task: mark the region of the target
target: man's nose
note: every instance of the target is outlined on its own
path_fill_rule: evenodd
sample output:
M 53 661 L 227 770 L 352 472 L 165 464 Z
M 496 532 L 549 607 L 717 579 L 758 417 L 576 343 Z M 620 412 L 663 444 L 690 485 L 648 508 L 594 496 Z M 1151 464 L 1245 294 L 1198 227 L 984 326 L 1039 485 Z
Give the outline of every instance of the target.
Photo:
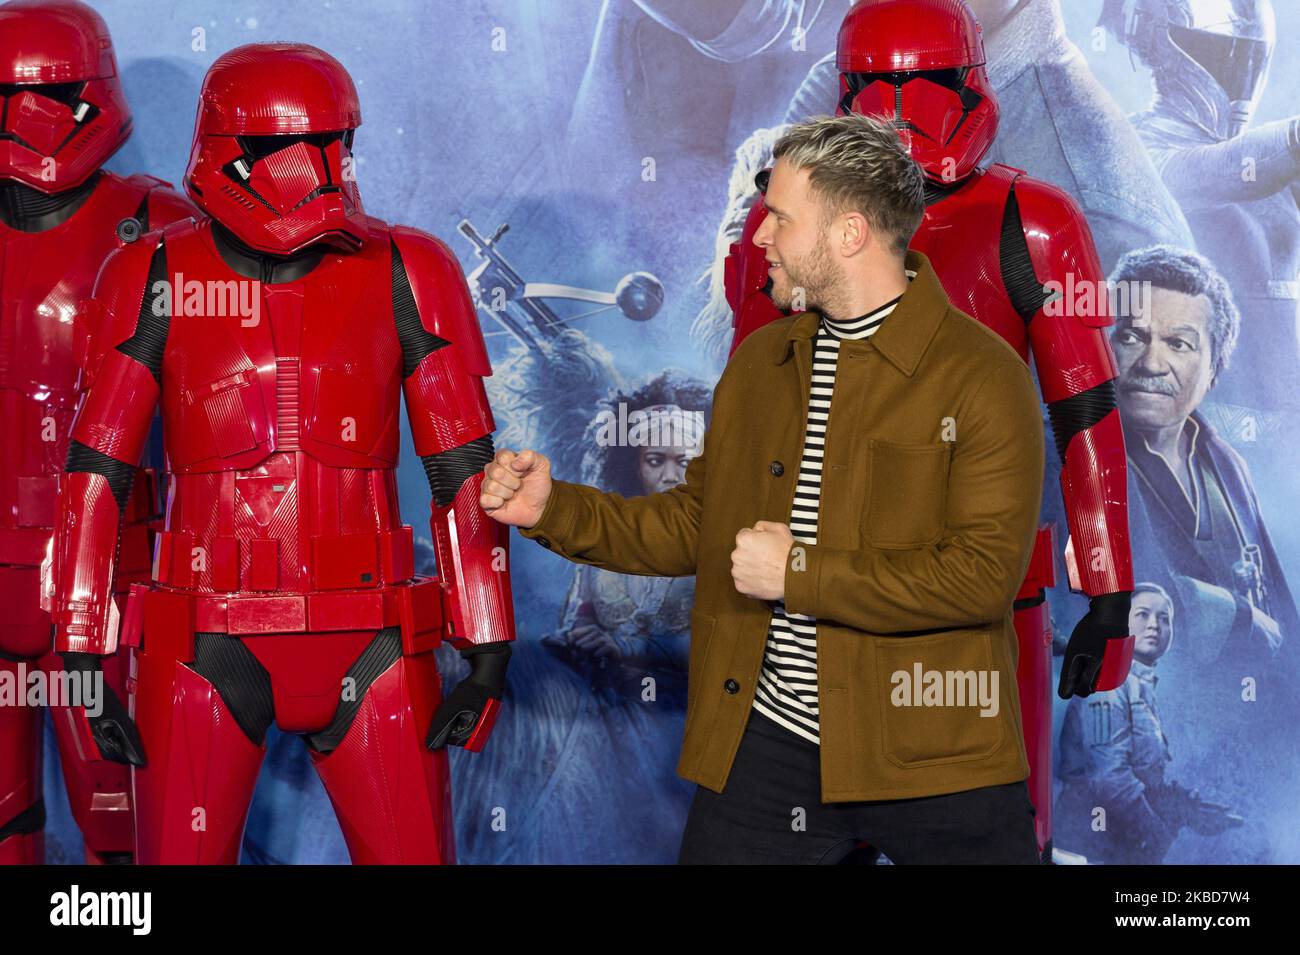
M 1167 370 L 1166 365 L 1155 346 L 1150 344 L 1143 347 L 1135 363 L 1136 367 L 1149 376 L 1156 376 L 1163 375 Z
M 768 214 L 753 235 L 752 241 L 757 247 L 764 248 L 771 245 L 770 229 L 771 215 Z

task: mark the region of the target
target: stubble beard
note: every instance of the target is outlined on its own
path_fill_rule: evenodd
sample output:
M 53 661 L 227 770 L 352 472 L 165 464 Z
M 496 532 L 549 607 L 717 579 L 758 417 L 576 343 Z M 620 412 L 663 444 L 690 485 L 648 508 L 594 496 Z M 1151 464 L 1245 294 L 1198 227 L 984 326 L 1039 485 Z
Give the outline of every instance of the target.
M 824 231 L 814 246 L 805 256 L 793 262 L 783 262 L 786 284 L 784 288 L 773 287 L 773 300 L 778 307 L 784 310 L 800 305 L 805 310 L 826 313 L 828 308 L 832 308 L 838 297 L 841 280 L 832 260 L 827 245 Z M 796 293 L 802 288 L 802 302 L 796 302 Z

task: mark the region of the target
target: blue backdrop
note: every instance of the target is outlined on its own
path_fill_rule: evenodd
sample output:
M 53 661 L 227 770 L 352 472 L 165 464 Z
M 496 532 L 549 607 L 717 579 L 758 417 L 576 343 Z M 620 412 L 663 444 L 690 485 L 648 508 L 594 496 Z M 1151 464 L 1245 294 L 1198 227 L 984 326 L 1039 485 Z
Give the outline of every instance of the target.
M 149 172 L 179 184 L 187 157 L 197 94 L 204 71 L 223 51 L 250 41 L 293 40 L 318 45 L 340 59 L 356 79 L 364 116 L 355 144 L 362 197 L 370 214 L 428 230 L 449 242 L 470 274 L 482 261 L 457 226 L 466 219 L 485 237 L 508 224 L 496 247 L 525 279 L 609 293 L 631 272 L 651 273 L 664 290 L 662 306 L 649 320 L 632 320 L 616 307 L 559 298 L 549 303 L 573 330 L 553 353 L 529 353 L 484 311 L 481 318 L 496 372 L 491 387 L 500 447 L 534 446 L 555 458 L 558 476 L 643 493 L 594 448 L 586 427 L 609 402 L 703 404 L 723 365 L 728 317 L 721 307 L 718 260 L 753 196 L 749 184 L 782 121 L 834 110 L 832 50 L 846 0 L 384 0 L 370 3 L 102 0 L 137 121 L 133 137 L 110 165 L 120 172 Z M 579 579 L 575 567 L 515 537 L 511 562 L 520 641 L 504 715 L 485 754 L 452 754 L 458 854 L 466 862 L 672 862 L 692 789 L 673 774 L 683 719 L 686 631 L 675 610 L 689 605 L 689 587 L 642 594 L 613 579 Z M 1029 0 L 987 37 L 991 75 L 1003 101 L 1004 120 L 993 157 L 1055 182 L 1078 197 L 1094 226 L 1107 270 L 1138 244 L 1205 245 L 1206 220 L 1189 225 L 1127 114 L 1149 108 L 1153 78 L 1114 37 L 1094 29 L 1102 0 Z M 1294 732 L 1271 716 L 1225 743 L 1226 701 L 1209 693 L 1186 639 L 1162 662 L 1161 704 L 1172 759 L 1168 773 L 1245 816 L 1246 825 L 1214 837 L 1185 831 L 1170 850 L 1169 861 L 1299 861 Z M 341 835 L 299 740 L 273 732 L 244 847 L 248 862 L 346 862 Z M 1300 528 L 1286 519 L 1297 485 L 1286 410 L 1253 393 L 1249 368 L 1234 368 L 1230 402 L 1210 395 L 1201 410 L 1250 467 L 1260 508 L 1285 568 L 1296 567 Z M 1280 44 L 1254 126 L 1289 116 L 1300 87 L 1300 57 L 1287 27 L 1300 21 L 1291 3 L 1278 4 Z M 50 861 L 79 861 L 81 850 L 56 779 L 59 765 L 47 740 Z M 428 488 L 406 433 L 400 484 L 405 520 L 427 538 Z M 591 618 L 613 649 L 601 656 L 573 647 L 571 630 Z M 1059 587 L 1051 596 L 1057 628 L 1067 633 L 1082 611 L 1081 602 Z M 1138 579 L 1166 580 L 1172 570 L 1158 555 L 1138 570 Z M 1272 334 L 1253 325 L 1246 288 L 1238 288 L 1244 334 Z M 1292 177 L 1281 190 L 1295 221 L 1269 227 L 1299 231 Z M 1229 427 L 1245 413 L 1264 425 L 1246 432 Z M 1057 496 L 1051 462 L 1046 483 L 1049 517 Z M 443 657 L 445 676 L 454 680 L 459 660 Z M 655 693 L 626 675 L 650 673 Z

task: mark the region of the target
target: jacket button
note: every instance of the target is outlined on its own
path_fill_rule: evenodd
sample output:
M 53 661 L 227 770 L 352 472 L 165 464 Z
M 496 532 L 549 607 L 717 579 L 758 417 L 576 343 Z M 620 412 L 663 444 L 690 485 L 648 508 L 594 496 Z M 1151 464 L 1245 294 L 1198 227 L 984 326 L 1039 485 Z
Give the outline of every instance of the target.
M 735 679 L 729 678 L 724 682 L 724 689 L 726 693 L 734 695 L 739 692 L 739 684 Z
M 536 542 L 545 548 L 550 549 L 552 546 L 551 542 L 545 536 L 540 536 L 535 538 Z
M 769 468 L 772 475 L 779 477 L 784 474 L 784 466 L 779 460 L 775 460 L 770 463 Z

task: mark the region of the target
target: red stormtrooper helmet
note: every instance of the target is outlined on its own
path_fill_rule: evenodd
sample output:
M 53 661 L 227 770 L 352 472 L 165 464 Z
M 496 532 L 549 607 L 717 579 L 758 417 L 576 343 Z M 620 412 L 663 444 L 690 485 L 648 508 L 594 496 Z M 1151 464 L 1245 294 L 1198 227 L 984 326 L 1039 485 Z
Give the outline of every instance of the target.
M 991 146 L 997 132 L 998 104 L 984 68 L 985 59 L 980 26 L 964 0 L 858 0 L 844 19 L 838 35 L 837 66 L 841 76 L 839 112 L 871 115 L 891 122 L 929 180 L 948 185 L 966 178 Z
M 0 162 L 0 178 L 17 181 L 49 195 L 82 185 L 129 137 L 133 122 L 121 89 L 110 36 L 104 20 L 88 6 L 71 0 L 43 2 L 15 0 L 0 5 Z
M 362 120 L 355 85 L 341 64 L 322 50 L 302 43 L 247 44 L 217 58 L 203 81 L 185 187 L 197 204 L 243 243 L 263 253 L 288 256 L 316 243 L 325 242 L 351 249 L 359 247 L 368 231 L 352 166 L 351 147 L 354 131 Z

